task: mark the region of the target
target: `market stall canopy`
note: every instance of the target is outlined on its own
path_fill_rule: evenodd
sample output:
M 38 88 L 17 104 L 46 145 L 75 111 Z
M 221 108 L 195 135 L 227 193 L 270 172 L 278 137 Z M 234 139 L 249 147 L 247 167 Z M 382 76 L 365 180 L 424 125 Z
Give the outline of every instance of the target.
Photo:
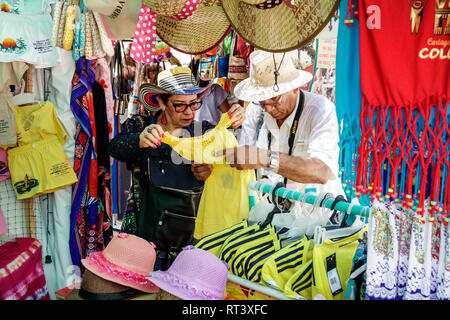
M 319 1 L 315 0 L 221 0 L 222 6 L 234 30 L 251 45 L 260 49 L 271 52 L 285 52 L 300 48 L 313 40 L 322 30 L 330 20 L 336 11 L 339 4 L 339 0 L 323 0 Z

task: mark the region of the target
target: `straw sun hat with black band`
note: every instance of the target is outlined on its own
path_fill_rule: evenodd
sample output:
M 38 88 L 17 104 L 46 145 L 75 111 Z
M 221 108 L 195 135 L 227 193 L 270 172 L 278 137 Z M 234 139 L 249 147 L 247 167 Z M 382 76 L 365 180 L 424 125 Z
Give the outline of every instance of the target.
M 235 31 L 252 46 L 270 52 L 285 52 L 297 49 L 309 43 L 320 33 L 330 20 L 338 8 L 339 0 L 225 0 L 221 0 L 223 9 Z

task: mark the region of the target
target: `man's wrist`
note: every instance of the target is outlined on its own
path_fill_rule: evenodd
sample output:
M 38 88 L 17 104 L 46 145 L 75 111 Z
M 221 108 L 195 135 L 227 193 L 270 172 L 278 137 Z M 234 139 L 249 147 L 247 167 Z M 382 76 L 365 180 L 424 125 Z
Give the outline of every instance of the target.
M 258 167 L 263 168 L 269 168 L 269 164 L 270 156 L 271 152 L 269 151 L 271 150 L 259 149 L 258 156 Z

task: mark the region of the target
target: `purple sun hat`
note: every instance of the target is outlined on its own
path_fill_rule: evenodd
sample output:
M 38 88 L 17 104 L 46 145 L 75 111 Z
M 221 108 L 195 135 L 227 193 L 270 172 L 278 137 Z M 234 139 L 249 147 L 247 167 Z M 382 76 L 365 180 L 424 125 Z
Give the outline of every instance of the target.
M 223 300 L 224 298 L 227 280 L 228 266 L 213 254 L 204 250 L 195 248 L 192 246 L 187 246 L 178 255 L 167 271 L 157 271 L 151 272 L 151 281 L 161 289 L 184 300 Z

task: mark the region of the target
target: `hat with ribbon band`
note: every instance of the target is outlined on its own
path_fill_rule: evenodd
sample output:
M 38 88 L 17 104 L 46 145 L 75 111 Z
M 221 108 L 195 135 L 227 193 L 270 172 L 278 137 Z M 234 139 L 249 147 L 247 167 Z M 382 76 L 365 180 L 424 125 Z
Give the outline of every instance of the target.
M 207 251 L 190 246 L 186 246 L 178 255 L 167 271 L 156 271 L 151 273 L 151 280 L 163 290 L 171 294 L 184 300 L 224 300 L 226 292 L 226 288 L 228 269 L 228 265 L 213 254 Z
M 94 274 L 102 278 L 130 288 L 149 293 L 155 293 L 160 289 L 148 279 L 148 276 L 153 270 L 156 258 L 156 252 L 153 244 L 142 238 L 129 234 L 121 233 L 114 237 L 103 251 L 93 252 L 89 254 L 86 258 L 81 260 L 84 267 Z
M 222 6 L 234 30 L 251 45 L 260 49 L 271 52 L 287 52 L 301 47 L 312 41 L 325 27 L 336 11 L 339 4 L 339 0 L 229 0 L 221 0 Z
M 196 81 L 194 76 L 192 73 L 190 68 L 186 67 L 175 67 L 159 73 L 157 79 L 157 85 L 149 83 L 142 84 L 139 90 L 139 99 L 142 105 L 149 111 L 155 111 L 159 110 L 159 104 L 156 98 L 162 94 L 172 94 L 187 95 L 196 94 L 203 95 L 210 88 L 210 84 L 204 87 L 200 87 Z
M 300 59 L 297 50 L 281 53 L 274 53 L 260 50 L 256 50 L 250 54 L 250 77 L 241 81 L 234 89 L 234 95 L 239 99 L 245 101 L 263 101 L 280 95 L 288 92 L 294 89 L 302 87 L 309 83 L 312 78 L 312 74 L 297 67 Z

